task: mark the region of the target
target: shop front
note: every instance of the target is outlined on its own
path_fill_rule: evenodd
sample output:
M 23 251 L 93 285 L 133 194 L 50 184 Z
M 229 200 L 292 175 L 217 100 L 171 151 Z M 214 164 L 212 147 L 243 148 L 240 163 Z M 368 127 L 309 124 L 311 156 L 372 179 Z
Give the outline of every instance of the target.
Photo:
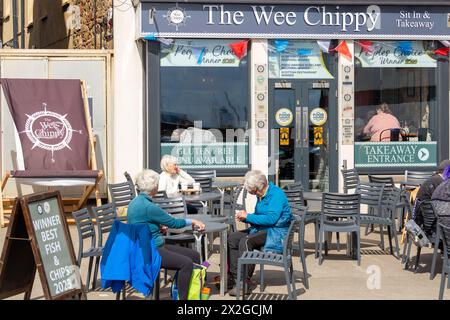
M 433 2 L 427 6 L 415 5 L 406 6 L 388 5 L 386 1 L 369 5 L 338 1 L 321 5 L 293 1 L 281 4 L 249 1 L 245 3 L 203 2 L 141 1 L 138 10 L 138 38 L 144 42 L 145 73 L 144 133 L 144 166 L 158 169 L 161 155 L 170 154 L 177 156 L 181 166 L 187 169 L 216 169 L 219 176 L 241 176 L 250 168 L 264 170 L 275 183 L 282 184 L 300 180 L 308 191 L 338 191 L 341 167 L 356 167 L 361 173 L 400 174 L 406 169 L 430 170 L 442 159 L 448 158 L 449 140 L 449 80 L 448 49 L 450 37 L 450 7 Z

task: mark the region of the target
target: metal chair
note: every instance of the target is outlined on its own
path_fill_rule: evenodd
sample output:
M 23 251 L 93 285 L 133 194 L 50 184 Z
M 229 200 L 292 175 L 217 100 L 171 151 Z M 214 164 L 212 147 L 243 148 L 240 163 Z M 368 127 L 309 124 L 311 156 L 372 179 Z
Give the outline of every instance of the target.
M 134 184 L 132 181 L 130 176 L 125 172 L 126 178 L 128 175 L 127 181 L 119 183 L 112 184 L 108 184 L 108 187 L 112 202 L 115 208 L 117 216 L 117 219 L 122 221 L 126 220 L 126 216 L 119 215 L 117 211 L 121 208 L 127 207 L 130 202 L 136 197 L 136 189 Z
M 74 218 L 76 223 L 78 234 L 79 243 L 78 250 L 77 262 L 79 267 L 81 268 L 81 263 L 83 258 L 89 258 L 89 263 L 86 284 L 86 291 L 89 291 L 89 286 L 92 269 L 93 265 L 93 260 L 95 256 L 98 260 L 102 255 L 103 251 L 103 247 L 98 247 L 96 239 L 96 234 L 93 221 L 86 207 L 82 209 L 71 213 Z M 84 239 L 90 239 L 90 244 L 88 249 L 84 250 Z M 95 288 L 97 269 L 95 270 L 94 283 L 94 288 Z M 95 266 L 98 270 L 98 265 Z
M 361 184 L 357 192 L 361 194 L 361 204 L 366 204 L 373 210 L 369 210 L 369 214 L 360 214 L 360 223 L 361 225 L 365 224 L 378 225 L 380 226 L 380 234 L 381 240 L 380 247 L 384 252 L 384 226 L 387 226 L 390 249 L 391 254 L 394 255 L 394 252 L 392 244 L 392 238 L 394 238 L 396 247 L 397 257 L 398 259 L 400 256 L 398 239 L 396 233 L 395 216 L 396 206 L 399 200 L 401 191 L 397 188 L 392 190 L 386 191 L 384 189 L 384 184 L 370 183 L 368 184 Z
M 231 227 L 231 232 L 233 232 L 237 231 L 237 229 L 235 217 L 235 211 L 238 210 L 243 210 L 243 205 L 238 203 L 239 196 L 240 196 L 244 189 L 242 185 L 235 188 L 234 189 L 231 195 L 231 207 L 228 216 L 228 223 Z
M 450 218 L 445 218 L 447 223 L 443 223 L 442 216 L 438 219 L 437 228 L 439 236 L 443 243 L 443 252 L 444 250 L 441 278 L 439 293 L 439 300 L 443 299 L 444 290 L 445 286 L 445 282 L 447 279 L 447 288 L 450 288 L 450 281 L 448 281 L 448 277 L 450 273 L 450 265 L 449 261 L 450 249 L 450 228 L 448 224 Z
M 436 226 L 438 218 L 431 201 L 427 200 L 420 203 L 420 209 L 422 214 L 423 220 L 423 224 L 421 227 L 434 249 L 433 250 L 432 263 L 430 273 L 430 280 L 434 279 L 435 275 L 435 271 L 436 261 L 438 257 L 439 237 L 437 233 Z M 413 241 L 412 237 L 409 235 L 407 235 L 406 251 L 405 264 L 405 269 L 409 268 L 408 267 L 410 257 L 410 253 Z M 414 270 L 415 274 L 417 272 L 420 260 L 421 248 L 420 246 L 417 246 L 416 259 L 415 258 Z
M 282 189 L 288 190 L 295 189 L 299 189 L 304 190 L 304 189 L 303 185 L 301 181 L 296 181 L 290 184 L 288 184 Z
M 115 220 L 116 220 L 116 212 L 115 207 L 113 203 L 109 203 L 104 205 L 91 208 L 96 220 L 97 230 L 97 247 L 103 248 L 103 237 L 108 234 L 111 230 Z M 93 288 L 95 289 L 100 259 L 100 257 L 97 257 L 95 263 Z
M 283 253 L 281 254 L 269 252 L 263 252 L 255 250 L 253 251 L 245 251 L 238 260 L 238 265 L 236 287 L 236 299 L 239 300 L 242 273 L 247 274 L 246 269 L 248 264 L 259 264 L 263 268 L 263 265 L 270 265 L 284 268 L 285 277 L 289 299 L 294 300 L 296 299 L 296 292 L 292 258 L 293 254 L 293 238 L 295 233 L 298 228 L 304 228 L 303 220 L 297 215 L 293 215 L 293 218 L 289 227 L 287 236 L 283 241 Z M 264 289 L 264 284 L 263 269 L 260 271 L 260 285 L 261 293 Z M 307 207 L 299 207 L 298 211 L 303 217 L 307 212 Z M 246 281 L 243 281 L 243 298 L 245 298 L 246 287 Z
M 406 132 L 404 129 L 398 128 L 391 128 L 383 130 L 380 132 L 379 141 L 381 141 L 386 140 L 386 136 L 385 138 L 382 137 L 384 132 L 389 131 L 390 131 L 390 138 L 389 136 L 390 141 L 400 141 L 400 135 L 402 136 L 402 140 L 404 141 L 408 141 L 408 139 L 406 136 Z
M 418 131 L 418 141 L 427 141 L 428 137 L 428 134 L 430 134 L 430 137 L 433 142 L 434 135 L 434 131 L 428 128 L 419 128 Z
M 358 267 L 360 264 L 360 204 L 361 195 L 357 193 L 353 194 L 323 193 L 322 202 L 322 206 L 320 228 L 319 253 L 319 265 L 323 263 L 322 250 L 325 234 L 325 232 L 337 232 L 356 233 Z
M 342 169 L 341 172 L 343 176 L 344 188 L 344 193 L 349 193 L 349 190 L 353 189 L 357 189 L 356 188 L 360 182 L 359 174 L 355 168 L 351 169 Z

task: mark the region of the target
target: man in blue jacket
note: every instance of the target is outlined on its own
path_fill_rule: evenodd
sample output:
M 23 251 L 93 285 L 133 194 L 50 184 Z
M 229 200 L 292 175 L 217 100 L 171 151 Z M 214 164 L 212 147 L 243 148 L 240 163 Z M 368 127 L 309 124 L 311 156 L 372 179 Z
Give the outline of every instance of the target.
M 260 250 L 263 246 L 265 251 L 281 253 L 283 249 L 283 241 L 287 234 L 292 217 L 290 208 L 287 197 L 281 189 L 273 184 L 268 182 L 266 177 L 261 171 L 256 170 L 247 172 L 245 179 L 244 186 L 250 194 L 257 196 L 257 202 L 254 213 L 248 213 L 244 210 L 236 212 L 235 218 L 240 221 L 250 224 L 250 228 L 230 234 L 228 240 L 228 250 L 229 272 L 228 279 L 229 294 L 233 296 L 236 295 L 235 281 L 237 278 L 237 261 L 244 251 Z M 254 288 L 250 280 L 255 268 L 254 265 L 249 265 L 247 269 L 248 273 L 242 278 L 249 283 L 247 295 Z

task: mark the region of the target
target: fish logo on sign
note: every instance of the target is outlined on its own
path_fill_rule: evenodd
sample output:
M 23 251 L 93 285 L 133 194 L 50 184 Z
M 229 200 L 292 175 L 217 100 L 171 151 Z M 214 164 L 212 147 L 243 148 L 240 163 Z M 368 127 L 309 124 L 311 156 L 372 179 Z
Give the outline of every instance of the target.
M 71 150 L 70 145 L 72 138 L 73 132 L 83 134 L 82 130 L 73 130 L 71 125 L 67 118 L 67 114 L 61 115 L 55 112 L 49 111 L 47 109 L 47 104 L 43 102 L 43 111 L 36 112 L 31 115 L 26 114 L 27 118 L 24 131 L 19 132 L 19 134 L 25 133 L 29 139 L 33 144 L 31 150 L 37 147 L 46 150 L 51 151 L 52 154 L 51 161 L 55 162 L 53 155 L 55 151 L 61 150 L 67 148 Z

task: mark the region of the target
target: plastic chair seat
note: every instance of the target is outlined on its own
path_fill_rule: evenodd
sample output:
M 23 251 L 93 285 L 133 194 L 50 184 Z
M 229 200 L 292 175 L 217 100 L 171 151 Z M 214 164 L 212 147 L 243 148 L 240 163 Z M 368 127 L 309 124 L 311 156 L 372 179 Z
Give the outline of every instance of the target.
M 324 221 L 323 225 L 324 231 L 330 231 L 349 232 L 357 231 L 359 228 L 355 222 L 353 221 Z
M 389 224 L 393 221 L 391 219 L 374 215 L 365 214 L 361 214 L 360 217 L 360 224 Z
M 282 254 L 278 254 L 270 252 L 264 252 L 255 250 L 253 251 L 248 251 L 244 252 L 240 258 L 241 263 L 244 264 L 273 264 L 278 266 L 282 266 L 284 265 L 283 256 Z

